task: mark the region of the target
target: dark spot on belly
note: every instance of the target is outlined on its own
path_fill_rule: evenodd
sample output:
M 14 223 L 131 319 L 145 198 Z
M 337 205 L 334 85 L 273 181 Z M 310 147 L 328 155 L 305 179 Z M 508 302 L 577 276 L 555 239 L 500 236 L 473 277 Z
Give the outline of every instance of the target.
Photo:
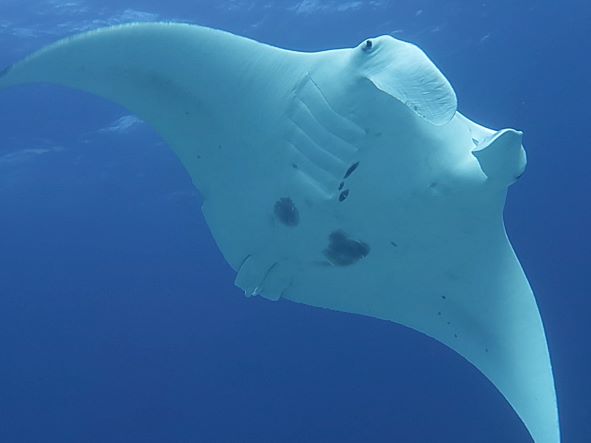
M 275 203 L 274 208 L 274 213 L 277 219 L 283 224 L 290 227 L 294 227 L 298 225 L 300 217 L 299 212 L 293 201 L 289 197 L 285 197 L 280 199 Z
M 349 194 L 349 190 L 345 190 L 341 192 L 339 196 L 339 201 L 342 202 L 347 198 Z
M 338 189 L 340 191 L 342 190 L 345 184 L 344 182 L 341 182 Z
M 340 266 L 348 266 L 354 264 L 369 254 L 370 248 L 366 243 L 350 239 L 344 232 L 339 230 L 331 233 L 329 237 L 329 247 L 322 252 L 333 265 Z
M 349 177 L 357 168 L 359 166 L 359 162 L 356 162 L 349 167 L 344 176 L 345 179 Z

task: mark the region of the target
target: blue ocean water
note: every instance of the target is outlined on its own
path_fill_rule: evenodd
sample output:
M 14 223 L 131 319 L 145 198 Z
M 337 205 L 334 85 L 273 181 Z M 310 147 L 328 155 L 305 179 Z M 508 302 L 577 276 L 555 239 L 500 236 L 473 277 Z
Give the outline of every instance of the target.
M 90 95 L 39 84 L 1 92 L 0 103 L 0 442 L 15 442 L 530 442 L 526 429 L 504 399 L 476 369 L 444 346 L 407 328 L 380 320 L 257 298 L 246 299 L 233 284 L 234 274 L 219 253 L 200 213 L 200 198 L 178 161 L 155 132 L 122 109 Z M 524 130 L 529 164 L 525 176 L 510 189 L 505 218 L 509 234 L 534 288 L 546 329 L 554 367 L 564 443 L 591 442 L 591 333 L 588 271 L 591 258 L 591 180 L 588 130 L 591 70 L 590 3 L 582 0 L 532 0 L 483 2 L 421 0 L 327 1 L 248 1 L 128 0 L 121 2 L 89 0 L 0 0 L 0 66 L 7 65 L 49 43 L 73 33 L 124 22 L 170 20 L 207 25 L 294 50 L 317 50 L 355 45 L 370 35 L 390 34 L 421 46 L 451 81 L 459 97 L 461 112 L 489 127 L 515 127 Z

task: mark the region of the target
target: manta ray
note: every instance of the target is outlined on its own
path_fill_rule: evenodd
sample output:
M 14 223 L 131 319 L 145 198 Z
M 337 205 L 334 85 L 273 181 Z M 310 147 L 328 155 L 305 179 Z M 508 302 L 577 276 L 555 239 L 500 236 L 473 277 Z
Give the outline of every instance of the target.
M 288 300 L 322 308 L 364 315 L 399 323 L 432 337 L 457 352 L 483 373 L 514 408 L 536 443 L 558 443 L 560 439 L 555 388 L 546 337 L 534 295 L 505 231 L 503 213 L 507 190 L 523 173 L 527 162 L 520 132 L 513 129 L 493 130 L 474 123 L 457 111 L 457 97 L 450 83 L 420 48 L 387 35 L 366 39 L 356 47 L 309 53 L 281 49 L 222 31 L 188 24 L 150 23 L 110 27 L 71 37 L 44 48 L 0 72 L 0 88 L 43 81 L 86 91 L 118 103 L 154 127 L 180 159 L 203 198 L 202 212 L 222 254 L 237 274 L 235 284 L 249 296 Z

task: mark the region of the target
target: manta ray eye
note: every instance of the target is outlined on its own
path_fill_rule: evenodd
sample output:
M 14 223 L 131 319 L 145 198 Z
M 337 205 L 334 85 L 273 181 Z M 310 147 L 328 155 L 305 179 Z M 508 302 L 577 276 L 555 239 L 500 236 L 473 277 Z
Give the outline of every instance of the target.
M 363 44 L 362 49 L 362 50 L 366 52 L 370 52 L 371 51 L 373 47 L 373 43 L 372 40 L 368 40 Z

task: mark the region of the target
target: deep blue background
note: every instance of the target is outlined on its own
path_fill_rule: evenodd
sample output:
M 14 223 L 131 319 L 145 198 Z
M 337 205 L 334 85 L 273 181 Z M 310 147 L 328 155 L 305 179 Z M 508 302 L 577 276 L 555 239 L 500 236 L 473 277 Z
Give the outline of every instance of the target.
M 200 213 L 200 198 L 174 156 L 151 129 L 139 123 L 126 130 L 105 130 L 126 111 L 88 95 L 47 86 L 31 86 L 2 92 L 0 102 L 0 442 L 528 442 L 530 438 L 516 415 L 484 377 L 457 355 L 432 340 L 396 324 L 293 304 L 245 298 L 233 284 L 234 274 L 218 252 Z M 0 66 L 13 62 L 31 51 L 76 31 L 133 20 L 179 20 L 217 27 L 287 48 L 312 50 L 355 45 L 365 37 L 387 33 L 420 44 L 445 73 L 458 93 L 461 111 L 483 125 L 524 129 L 529 161 L 528 172 L 510 191 L 506 214 L 508 231 L 533 285 L 546 326 L 554 367 L 565 443 L 591 442 L 591 345 L 590 306 L 591 146 L 589 135 L 591 5 L 586 0 L 404 1 L 365 2 L 361 7 L 347 2 L 283 2 L 156 0 L 97 1 L 0 0 Z

